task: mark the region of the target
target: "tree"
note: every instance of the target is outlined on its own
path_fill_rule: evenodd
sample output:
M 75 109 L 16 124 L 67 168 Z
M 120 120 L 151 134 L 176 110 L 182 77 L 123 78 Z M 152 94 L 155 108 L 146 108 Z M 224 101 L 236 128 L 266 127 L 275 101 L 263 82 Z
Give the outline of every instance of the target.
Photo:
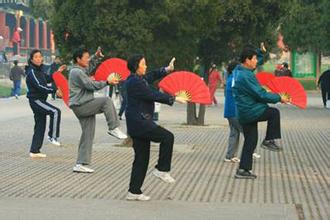
M 320 73 L 321 67 L 321 60 L 322 54 L 326 55 L 330 55 L 330 32 L 328 27 L 330 26 L 330 17 L 329 13 L 330 7 L 330 2 L 327 0 L 291 0 L 291 3 L 285 8 L 286 14 L 281 20 L 281 28 L 280 30 L 283 34 L 285 43 L 293 50 L 303 53 L 309 51 L 317 54 L 317 66 L 316 71 L 317 77 Z
M 327 0 L 291 0 L 290 5 L 289 3 L 285 9 L 287 11 L 281 20 L 281 26 L 280 30 L 283 34 L 285 43 L 292 49 L 302 52 L 308 51 L 325 53 L 330 51 L 330 32 L 328 27 L 330 27 L 330 17 L 329 13 L 330 7 L 330 2 Z
M 100 45 L 107 51 L 112 51 L 106 55 L 125 58 L 133 53 L 144 53 L 148 60 L 149 68 L 157 67 L 166 65 L 173 55 L 177 58 L 176 69 L 192 70 L 195 58 L 199 55 L 203 69 L 208 70 L 211 62 L 219 63 L 230 60 L 237 56 L 243 45 L 248 44 L 257 45 L 261 42 L 267 41 L 271 44 L 274 31 L 278 26 L 282 11 L 280 7 L 284 4 L 284 0 L 277 1 L 273 0 L 227 0 L 223 1 L 213 0 L 166 0 L 162 1 L 146 0 L 101 0 L 89 1 L 73 0 L 69 1 L 53 0 L 54 13 L 50 19 L 55 35 L 55 40 L 62 54 L 68 57 L 75 48 L 83 44 L 88 48 L 95 49 Z M 188 104 L 188 124 L 204 124 L 205 106 L 200 106 L 200 112 L 196 113 L 197 107 L 193 104 Z M 208 75 L 204 73 L 204 79 Z
M 53 0 L 31 0 L 30 3 L 31 12 L 33 16 L 39 18 L 39 17 L 45 20 L 47 20 L 51 17 L 54 12 L 53 4 Z

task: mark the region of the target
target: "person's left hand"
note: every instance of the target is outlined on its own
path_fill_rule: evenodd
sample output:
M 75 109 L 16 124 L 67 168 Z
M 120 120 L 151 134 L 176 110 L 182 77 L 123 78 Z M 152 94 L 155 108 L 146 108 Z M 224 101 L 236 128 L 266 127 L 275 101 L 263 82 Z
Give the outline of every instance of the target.
M 61 65 L 58 69 L 59 73 L 60 72 L 64 71 L 67 67 L 66 65 Z
M 99 46 L 95 54 L 97 57 L 102 57 L 103 59 L 104 56 L 102 52 L 102 48 L 100 47 Z
M 170 62 L 168 66 L 166 67 L 166 71 L 169 72 L 173 71 L 174 69 L 174 63 L 176 59 L 177 58 L 173 57 Z

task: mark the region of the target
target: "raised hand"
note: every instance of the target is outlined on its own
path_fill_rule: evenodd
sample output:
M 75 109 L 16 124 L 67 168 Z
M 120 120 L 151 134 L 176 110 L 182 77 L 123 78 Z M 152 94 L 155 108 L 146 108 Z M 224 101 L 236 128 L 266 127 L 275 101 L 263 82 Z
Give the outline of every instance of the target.
M 58 69 L 59 73 L 60 72 L 64 71 L 67 67 L 67 65 L 61 65 Z
M 170 62 L 168 66 L 166 67 L 166 71 L 169 72 L 173 71 L 174 69 L 174 63 L 176 59 L 177 58 L 173 57 Z

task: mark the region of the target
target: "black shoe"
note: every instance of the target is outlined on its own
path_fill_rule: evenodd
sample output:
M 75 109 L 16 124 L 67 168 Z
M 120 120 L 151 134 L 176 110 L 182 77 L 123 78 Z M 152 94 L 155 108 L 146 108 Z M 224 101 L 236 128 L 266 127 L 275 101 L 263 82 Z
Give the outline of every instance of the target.
M 235 175 L 235 178 L 240 179 L 256 179 L 257 177 L 256 175 L 247 170 L 242 169 L 238 169 Z
M 261 145 L 262 148 L 273 151 L 278 152 L 282 150 L 282 148 L 276 144 L 274 140 L 264 140 Z

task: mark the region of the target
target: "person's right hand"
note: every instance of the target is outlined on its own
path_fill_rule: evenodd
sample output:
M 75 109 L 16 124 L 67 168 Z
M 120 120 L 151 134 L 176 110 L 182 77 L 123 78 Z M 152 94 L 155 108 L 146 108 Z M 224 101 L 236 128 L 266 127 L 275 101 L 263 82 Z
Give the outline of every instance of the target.
M 118 78 L 115 77 L 111 74 L 110 74 L 107 79 L 108 84 L 115 85 L 119 83 L 119 82 Z
M 286 94 L 280 94 L 281 100 L 282 103 L 286 103 L 285 104 L 290 102 L 291 100 L 291 98 Z
M 59 89 L 56 90 L 56 95 L 61 98 L 62 96 L 63 98 L 63 94 L 61 90 Z
M 175 101 L 182 104 L 185 104 L 189 101 L 187 99 L 181 96 L 176 96 L 175 99 Z

